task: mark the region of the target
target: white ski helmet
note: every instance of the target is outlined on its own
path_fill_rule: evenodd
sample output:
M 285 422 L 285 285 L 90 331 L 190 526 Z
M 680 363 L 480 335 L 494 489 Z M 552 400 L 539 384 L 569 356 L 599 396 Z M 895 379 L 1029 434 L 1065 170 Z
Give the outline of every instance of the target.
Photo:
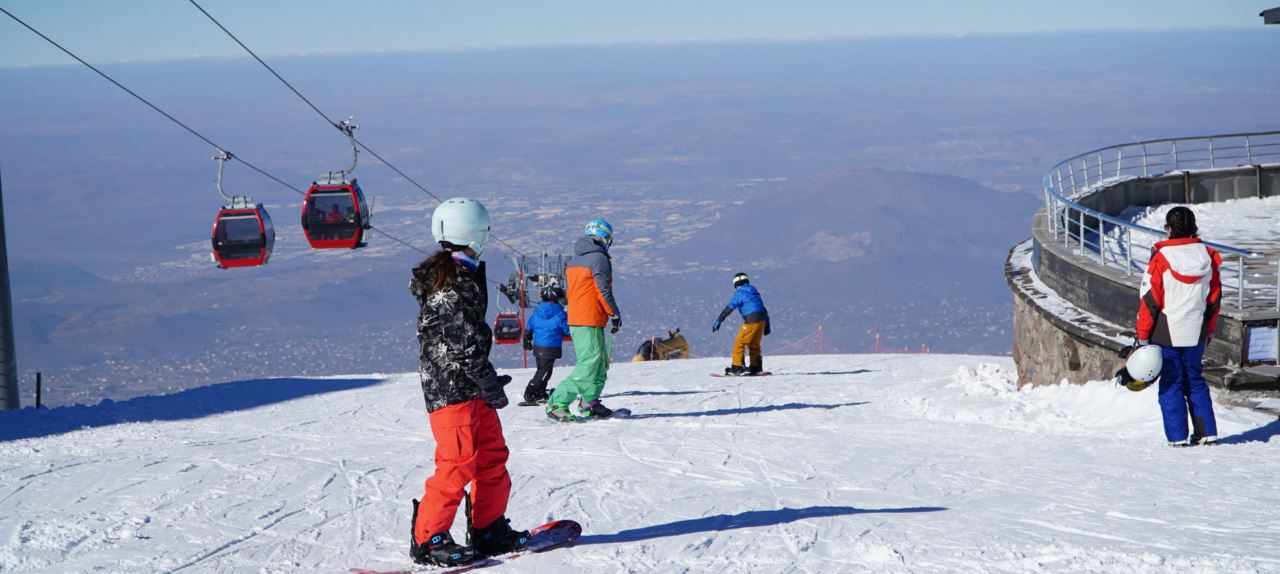
M 478 201 L 470 198 L 456 197 L 442 202 L 433 212 L 431 225 L 433 235 L 436 241 L 470 248 L 475 252 L 477 257 L 481 255 L 489 237 L 491 226 L 491 218 L 485 206 Z
M 1144 388 L 1159 377 L 1162 369 L 1162 352 L 1160 347 L 1156 345 L 1145 345 L 1134 350 L 1127 358 L 1125 368 L 1134 381 L 1142 384 L 1140 388 Z

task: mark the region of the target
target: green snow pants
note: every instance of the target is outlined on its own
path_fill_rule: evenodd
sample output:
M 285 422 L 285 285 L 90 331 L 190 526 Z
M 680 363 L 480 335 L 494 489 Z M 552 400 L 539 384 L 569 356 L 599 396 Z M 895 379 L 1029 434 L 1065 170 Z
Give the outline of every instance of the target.
M 567 405 L 580 395 L 584 404 L 598 399 L 605 385 L 609 363 L 605 346 L 604 328 L 588 326 L 569 326 L 577 363 L 570 375 L 556 386 L 548 401 L 548 408 L 557 404 Z

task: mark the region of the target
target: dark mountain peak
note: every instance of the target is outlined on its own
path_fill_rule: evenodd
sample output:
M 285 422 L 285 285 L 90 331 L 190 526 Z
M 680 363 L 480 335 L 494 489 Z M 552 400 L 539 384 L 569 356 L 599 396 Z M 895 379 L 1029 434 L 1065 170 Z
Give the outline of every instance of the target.
M 1029 216 L 1039 203 L 1028 195 L 1001 192 L 960 177 L 869 168 L 829 173 L 781 192 L 753 195 L 722 212 L 720 220 L 699 232 L 690 243 L 673 248 L 688 255 L 674 259 L 710 262 L 741 262 L 774 267 L 809 261 L 838 262 L 864 258 L 911 256 L 915 254 L 964 253 L 991 248 L 1006 249 L 1012 239 L 1025 233 Z

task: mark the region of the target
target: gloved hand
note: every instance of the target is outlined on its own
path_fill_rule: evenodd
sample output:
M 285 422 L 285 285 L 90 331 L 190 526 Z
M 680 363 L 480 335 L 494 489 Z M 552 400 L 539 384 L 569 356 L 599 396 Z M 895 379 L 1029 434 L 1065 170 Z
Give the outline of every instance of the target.
M 500 409 L 510 404 L 504 390 L 504 386 L 510 383 L 512 379 L 509 375 L 498 375 L 494 373 L 476 383 L 481 392 L 481 397 L 489 407 L 496 409 Z
M 770 335 L 771 331 L 771 325 L 769 321 L 766 321 L 766 324 L 764 330 L 763 335 L 766 336 Z
M 722 322 L 722 320 L 718 319 L 713 323 L 712 328 L 712 332 L 715 332 L 719 330 L 721 326 Z
M 616 315 L 611 318 L 612 326 L 611 333 L 618 333 L 621 327 L 622 320 L 620 315 Z
M 533 345 L 531 337 L 526 336 L 523 340 L 523 346 L 524 350 L 529 351 L 533 351 Z

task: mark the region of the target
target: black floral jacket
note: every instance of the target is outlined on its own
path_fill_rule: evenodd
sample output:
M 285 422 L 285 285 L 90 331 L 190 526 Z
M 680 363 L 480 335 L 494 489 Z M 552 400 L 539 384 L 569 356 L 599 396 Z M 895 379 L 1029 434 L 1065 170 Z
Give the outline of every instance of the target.
M 409 289 L 421 306 L 416 335 L 420 345 L 420 378 L 428 413 L 445 406 L 466 402 L 481 396 L 477 382 L 494 375 L 495 371 L 488 358 L 492 340 L 492 332 L 486 321 L 488 294 L 484 265 L 482 261 L 476 270 L 458 262 L 458 279 L 449 289 L 427 294 L 427 286 L 411 279 Z

